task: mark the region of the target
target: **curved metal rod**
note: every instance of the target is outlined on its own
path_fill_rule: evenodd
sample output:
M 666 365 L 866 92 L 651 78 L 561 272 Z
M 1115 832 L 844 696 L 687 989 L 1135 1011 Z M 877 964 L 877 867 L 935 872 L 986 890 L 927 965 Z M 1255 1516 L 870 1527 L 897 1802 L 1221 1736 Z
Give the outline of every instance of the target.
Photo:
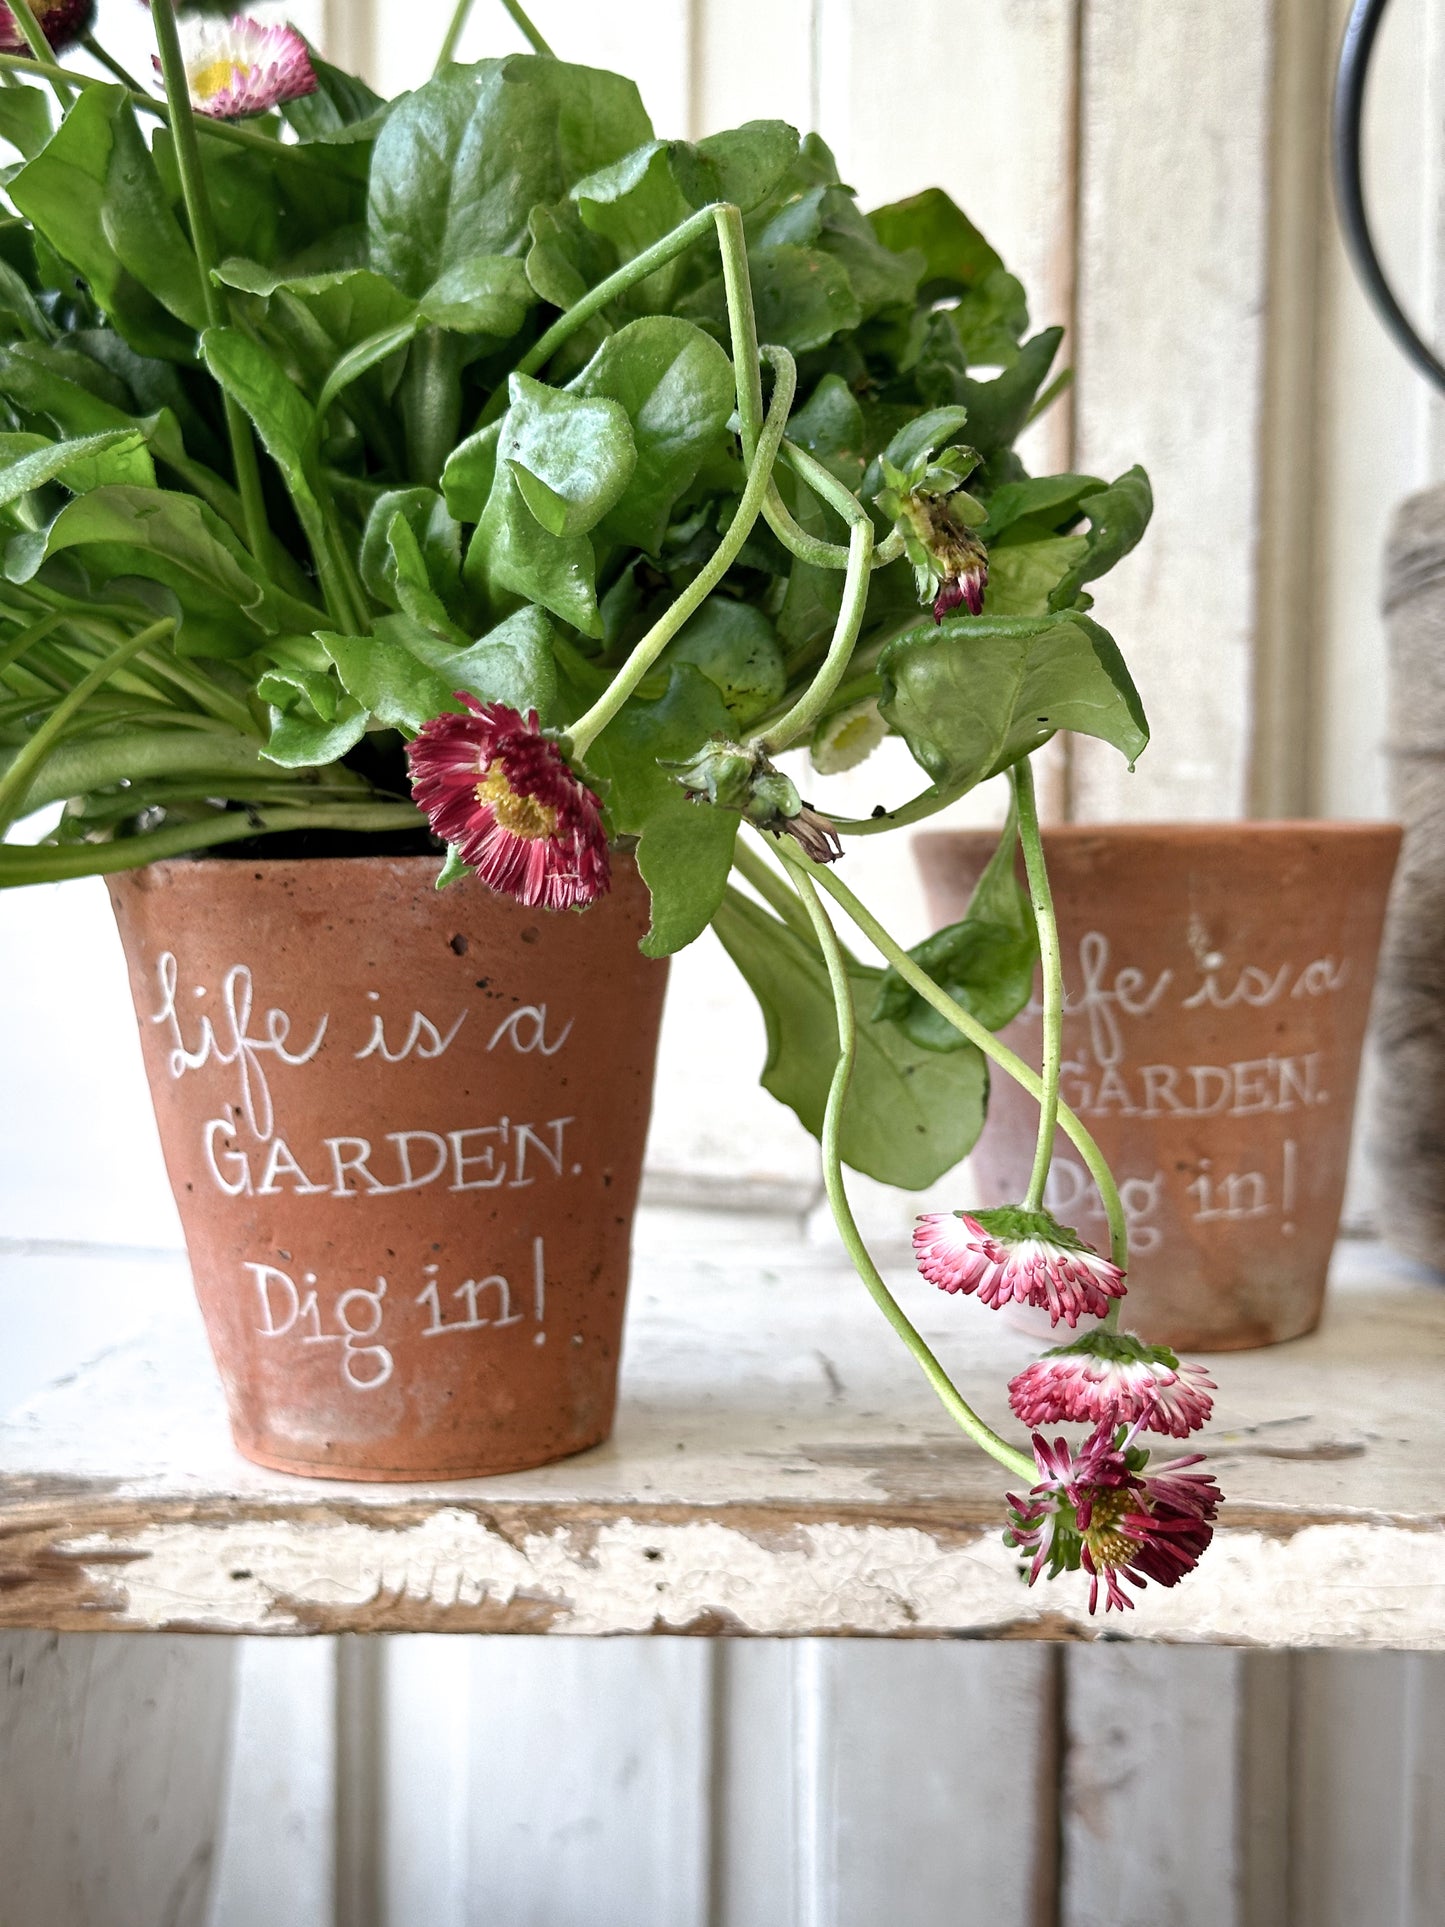
M 1445 392 L 1445 366 L 1415 330 L 1390 286 L 1375 249 L 1366 212 L 1362 179 L 1362 128 L 1365 93 L 1371 55 L 1388 0 L 1355 0 L 1345 29 L 1334 90 L 1332 141 L 1333 173 L 1338 212 L 1347 249 L 1357 274 L 1387 329 L 1405 355 L 1438 388 Z

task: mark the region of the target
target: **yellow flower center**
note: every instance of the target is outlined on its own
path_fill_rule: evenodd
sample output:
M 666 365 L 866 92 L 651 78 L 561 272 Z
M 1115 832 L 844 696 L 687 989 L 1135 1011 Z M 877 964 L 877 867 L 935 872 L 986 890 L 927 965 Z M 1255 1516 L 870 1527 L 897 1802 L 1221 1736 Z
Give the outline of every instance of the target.
M 220 57 L 193 71 L 190 80 L 193 95 L 200 100 L 209 101 L 229 88 L 235 80 L 243 82 L 249 78 L 254 70 L 252 64 L 229 57 Z
M 492 808 L 498 823 L 510 833 L 531 840 L 549 837 L 555 833 L 558 818 L 556 810 L 533 797 L 520 794 L 510 785 L 500 761 L 495 761 L 474 788 L 479 802 Z
M 1092 1508 L 1089 1528 L 1083 1535 L 1098 1567 L 1118 1567 L 1126 1564 L 1137 1549 L 1132 1540 L 1118 1530 L 1119 1521 L 1131 1507 L 1130 1496 L 1126 1490 L 1113 1490 L 1097 1494 Z

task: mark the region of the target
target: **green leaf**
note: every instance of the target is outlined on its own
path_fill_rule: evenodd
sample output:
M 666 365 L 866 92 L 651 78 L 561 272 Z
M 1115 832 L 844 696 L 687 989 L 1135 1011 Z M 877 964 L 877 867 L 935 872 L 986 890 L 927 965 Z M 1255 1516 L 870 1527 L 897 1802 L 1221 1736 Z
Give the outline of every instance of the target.
M 1017 818 L 1012 806 L 999 845 L 975 888 L 964 918 L 932 935 L 908 954 L 937 984 L 991 1031 L 1003 1029 L 1029 1003 L 1039 951 L 1037 930 L 1028 895 L 1016 874 Z M 956 1029 L 889 967 L 881 981 L 873 1016 L 899 1024 L 907 1036 L 922 1048 L 949 1053 L 967 1042 Z
M 657 556 L 676 503 L 692 485 L 705 459 L 727 447 L 727 426 L 735 401 L 732 365 L 719 345 L 694 325 L 680 318 L 659 316 L 637 319 L 609 337 L 569 387 L 571 394 L 609 399 L 626 412 L 637 463 L 618 498 L 600 521 L 600 535 Z
M 1080 504 L 1091 525 L 1084 552 L 1052 593 L 1050 607 L 1067 608 L 1077 597 L 1084 584 L 1104 574 L 1136 545 L 1147 527 L 1153 508 L 1152 490 L 1145 471 L 1136 464 L 1109 487 L 1087 496 Z
M 716 594 L 706 600 L 669 646 L 666 661 L 692 663 L 720 691 L 734 730 L 744 729 L 781 700 L 787 684 L 786 666 L 772 622 L 755 606 Z
M 265 267 L 242 257 L 231 256 L 218 268 L 218 277 L 229 286 L 266 298 L 276 295 L 289 297 L 307 311 L 340 355 L 408 322 L 416 314 L 416 307 L 388 280 L 366 268 L 343 267 L 310 273 L 294 274 Z
M 460 523 L 480 523 L 496 480 L 498 448 L 502 424 L 500 419 L 477 431 L 457 445 L 446 462 L 440 481 L 448 512 Z
M 1023 284 L 1005 270 L 997 267 L 960 298 L 948 316 L 969 364 L 1009 366 L 1017 359 L 1020 343 L 1029 326 L 1027 299 Z
M 990 381 L 982 382 L 966 377 L 954 383 L 955 398 L 967 411 L 970 442 L 985 456 L 1011 445 L 1026 424 L 1039 391 L 1048 374 L 1063 337 L 1063 328 L 1050 328 L 1022 345 L 1016 362 Z
M 762 246 L 774 243 L 814 244 L 841 265 L 864 316 L 887 308 L 912 306 L 925 265 L 924 253 L 912 248 L 897 252 L 882 242 L 867 216 L 859 209 L 849 188 L 825 184 L 817 186 L 777 214 L 760 237 Z
M 198 262 L 175 216 L 124 88 L 98 85 L 83 91 L 48 144 L 9 181 L 9 197 L 57 252 L 84 278 L 99 304 L 127 340 L 144 353 L 189 355 L 191 333 L 205 324 L 205 309 Z
M 529 243 L 528 218 L 534 206 L 558 202 L 581 177 L 620 158 L 652 136 L 635 84 L 618 76 L 548 58 L 516 55 L 466 66 L 452 65 L 396 104 L 375 143 L 370 180 L 369 219 L 373 264 L 418 300 L 453 263 L 478 255 L 521 254 Z
M 348 696 L 342 696 L 336 714 L 328 721 L 303 708 L 286 711 L 273 705 L 270 710 L 270 733 L 263 753 L 268 760 L 286 768 L 318 767 L 335 762 L 358 743 L 365 732 L 367 716 L 364 707 Z
M 309 467 L 307 451 L 315 429 L 315 412 L 267 351 L 238 329 L 210 328 L 201 336 L 200 351 L 206 366 L 223 389 L 236 400 L 253 423 L 268 454 L 277 465 L 314 547 L 326 540 L 325 522 Z
M 752 249 L 749 254 L 753 296 L 760 340 L 784 346 L 796 354 L 822 347 L 838 334 L 858 327 L 864 313 L 843 266 L 820 248 L 783 244 Z M 698 321 L 721 339 L 727 339 L 726 301 L 723 280 L 719 274 L 679 302 L 679 311 Z
M 530 247 L 525 264 L 528 281 L 541 298 L 561 310 L 570 307 L 618 265 L 616 250 L 601 236 L 593 233 L 583 222 L 576 204 L 567 199 L 553 206 L 534 207 L 529 218 Z
M 304 142 L 366 138 L 378 129 L 389 105 L 360 79 L 322 60 L 312 49 L 310 62 L 318 84 L 314 93 L 283 105 L 282 116 Z
M 454 695 L 460 689 L 485 702 L 504 702 L 524 715 L 534 708 L 545 724 L 554 716 L 557 700 L 557 675 L 553 652 L 554 631 L 539 610 L 525 607 L 475 643 L 465 647 L 449 646 L 407 616 L 382 617 L 370 637 L 344 637 L 322 632 L 319 639 L 345 687 L 379 723 L 413 733 L 434 716 L 463 708 Z
M 885 246 L 900 253 L 908 249 L 920 249 L 927 262 L 920 296 L 929 301 L 973 288 L 1002 266 L 1001 259 L 975 226 L 942 189 L 932 188 L 874 211 L 870 217 L 874 231 Z
M 55 555 L 74 548 L 97 584 L 121 579 L 172 591 L 181 610 L 180 653 L 230 656 L 248 654 L 256 647 L 257 633 L 270 635 L 311 628 L 320 613 L 286 594 L 263 577 L 230 529 L 199 499 L 181 493 L 138 487 L 100 487 L 66 505 L 43 535 L 12 537 L 6 553 L 6 573 L 11 581 L 27 582 Z
M 1113 639 L 1088 617 L 1072 612 L 1044 618 L 953 618 L 934 628 L 913 631 L 888 646 L 879 661 L 880 712 L 940 789 L 962 790 L 1000 773 L 1064 728 L 1112 743 L 1132 764 L 1148 742 L 1148 727 L 1134 686 Z
M 649 956 L 667 956 L 687 946 L 707 927 L 724 895 L 740 817 L 705 803 L 693 803 L 657 760 L 684 761 L 711 735 L 728 731 L 729 717 L 716 688 L 698 670 L 685 663 L 673 667 L 665 693 L 650 703 L 634 697 L 588 751 L 588 766 L 606 785 L 606 812 L 612 834 L 640 837 L 637 861 L 652 898 L 652 925 L 640 948 Z
M 553 536 L 570 537 L 587 533 L 620 501 L 635 468 L 637 457 L 627 412 L 618 401 L 557 390 L 526 376 L 513 373 L 509 380 L 510 408 L 503 419 L 498 446 L 499 463 L 510 470 L 521 496 L 540 524 Z
M 400 609 L 405 587 L 425 587 L 445 604 L 457 601 L 461 587 L 460 528 L 438 493 L 427 488 L 387 491 L 373 505 L 362 540 L 359 568 L 364 588 L 378 601 Z M 396 524 L 400 517 L 412 539 L 405 545 Z
M 848 972 L 858 1026 L 857 1062 L 842 1121 L 840 1151 L 849 1166 L 886 1183 L 917 1191 L 932 1183 L 967 1155 L 982 1129 L 987 1098 L 987 1068 L 981 1053 L 971 1045 L 947 1055 L 917 1047 L 893 1023 L 876 1021 L 872 1014 L 882 972 L 848 958 Z M 792 1109 L 810 1132 L 819 1137 L 838 1050 L 835 1008 L 826 968 L 817 950 L 793 930 L 737 892 L 731 890 L 713 920 L 717 934 L 759 1002 L 767 1028 L 768 1052 L 762 1078 L 765 1089 Z
M 57 479 L 78 495 L 99 486 L 130 483 L 142 486 L 155 486 L 154 469 L 140 432 L 132 430 L 111 430 L 95 435 L 51 443 L 39 437 L 0 437 L 0 506 L 5 506 L 29 492 Z M 23 451 L 15 445 L 23 441 L 31 445 Z
M 799 154 L 798 130 L 780 121 L 759 120 L 701 139 L 695 149 L 715 170 L 719 197 L 736 205 L 744 214 L 760 204 L 773 192 Z
M 838 480 L 855 492 L 860 488 L 865 469 L 865 431 L 862 411 L 852 390 L 842 377 L 832 372 L 821 379 L 805 405 L 790 418 L 787 438 L 816 457 Z
M 0 88 L 0 136 L 27 159 L 33 158 L 53 135 L 53 124 L 50 95 L 41 87 L 23 84 Z
M 623 158 L 577 182 L 570 191 L 585 225 L 613 245 L 621 261 L 631 260 L 688 218 L 697 208 L 720 197 L 716 170 L 685 142 L 649 141 Z M 680 260 L 663 265 L 629 291 L 630 304 L 652 312 L 670 306 L 683 265 Z
M 1063 527 L 1074 519 L 1084 498 L 1105 489 L 1106 485 L 1099 477 L 1065 473 L 1059 475 L 1006 482 L 991 492 L 987 502 L 989 517 L 979 535 L 991 545 L 1013 524 L 1025 518 L 1039 522 L 1051 530 Z
M 480 255 L 456 263 L 444 271 L 419 302 L 420 311 L 428 322 L 466 334 L 489 334 L 505 339 L 519 332 L 536 298 L 523 263 L 513 256 Z
M 985 612 L 988 616 L 1041 616 L 1049 614 L 1058 585 L 1087 553 L 1087 540 L 1081 536 L 1043 535 L 1033 540 L 1008 540 L 989 549 Z M 1015 532 L 1028 529 L 1028 523 L 1015 524 Z

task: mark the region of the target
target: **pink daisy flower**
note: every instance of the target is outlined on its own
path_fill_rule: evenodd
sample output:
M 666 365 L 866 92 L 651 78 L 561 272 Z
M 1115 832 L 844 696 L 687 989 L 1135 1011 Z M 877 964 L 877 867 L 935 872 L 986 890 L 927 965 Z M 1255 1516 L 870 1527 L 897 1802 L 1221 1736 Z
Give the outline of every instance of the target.
M 95 0 L 32 0 L 32 9 L 42 33 L 53 50 L 62 50 L 82 38 L 94 26 L 96 10 Z M 29 46 L 9 6 L 0 3 L 0 53 L 28 55 Z
M 280 105 L 316 92 L 318 83 L 304 38 L 288 25 L 266 26 L 251 18 L 241 15 L 227 22 L 207 18 L 185 22 L 184 60 L 191 104 L 197 114 L 227 120 L 263 114 Z M 158 74 L 161 70 L 158 58 L 154 63 Z
M 1148 1582 L 1171 1588 L 1194 1569 L 1209 1544 L 1222 1495 L 1212 1476 L 1189 1469 L 1204 1461 L 1199 1453 L 1172 1461 L 1150 1477 L 1143 1475 L 1148 1456 L 1132 1444 L 1137 1431 L 1117 1432 L 1106 1424 L 1099 1426 L 1074 1456 L 1064 1438 L 1050 1443 L 1038 1432 L 1032 1440 L 1040 1479 L 1025 1498 L 1009 1495 L 1011 1515 L 1004 1542 L 1032 1556 L 1027 1579 L 1031 1586 L 1046 1568 L 1050 1577 L 1081 1568 L 1090 1575 L 1089 1611 L 1096 1612 L 1101 1582 L 1105 1591 L 1105 1609 L 1133 1609 L 1121 1579 L 1141 1590 Z
M 570 769 L 553 739 L 541 731 L 535 710 L 526 719 L 503 703 L 483 704 L 464 692 L 457 692 L 466 714 L 448 713 L 430 720 L 407 748 L 414 796 L 438 836 L 447 841 L 487 886 L 528 906 L 559 910 L 586 906 L 610 890 L 610 865 L 599 799 Z
M 1071 1230 L 1058 1224 L 1049 1213 L 1011 1207 L 974 1213 L 934 1213 L 920 1218 L 912 1240 L 921 1275 L 944 1291 L 976 1294 L 981 1302 L 995 1309 L 1012 1301 L 1047 1310 L 1055 1326 L 1061 1319 L 1073 1328 L 1080 1316 L 1103 1316 L 1111 1299 L 1124 1296 L 1124 1277 L 1118 1267 L 1095 1253 Z
M 1029 1428 L 1070 1422 L 1114 1425 L 1139 1423 L 1143 1429 L 1183 1438 L 1208 1423 L 1212 1410 L 1211 1392 L 1218 1388 L 1201 1365 L 1181 1362 L 1167 1347 L 1147 1347 L 1136 1336 L 1107 1331 L 1093 1331 L 1049 1353 L 1017 1374 L 1008 1387 L 1012 1410 Z

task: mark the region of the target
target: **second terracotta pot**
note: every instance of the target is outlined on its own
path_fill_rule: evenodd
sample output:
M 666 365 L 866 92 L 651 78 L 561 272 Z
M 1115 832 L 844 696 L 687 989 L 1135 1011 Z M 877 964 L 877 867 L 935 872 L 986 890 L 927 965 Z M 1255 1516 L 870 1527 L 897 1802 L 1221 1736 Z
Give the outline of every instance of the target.
M 1062 1094 L 1098 1141 L 1118 1178 L 1131 1229 L 1132 1261 L 1125 1321 L 1150 1341 L 1206 1350 L 1251 1347 L 1297 1336 L 1317 1324 L 1343 1199 L 1358 1071 L 1388 890 L 1401 838 L 1397 826 L 1377 824 L 1231 823 L 1053 828 L 1044 839 L 1061 932 L 1067 1000 Z M 1036 1106 L 1010 1079 L 994 1076 L 988 1125 L 970 1164 L 977 1206 L 1018 1201 L 1027 1185 L 1037 1122 Z M 924 833 L 915 845 L 935 926 L 958 920 L 997 840 L 992 832 Z M 1076 1151 L 1059 1136 L 1047 1200 L 1061 1219 L 1107 1250 L 1104 1216 Z M 1037 1065 L 1041 1038 L 1036 1005 L 1005 1032 L 1006 1041 Z
M 634 1208 L 644 1146 L 666 969 L 637 951 L 648 920 L 647 895 L 630 860 L 618 862 L 614 893 L 583 915 L 530 912 L 468 880 L 437 893 L 435 858 L 169 862 L 111 879 L 154 1102 L 199 1297 L 242 1453 L 278 1470 L 363 1480 L 448 1478 L 521 1469 L 580 1450 L 607 1437 L 613 1417 Z

